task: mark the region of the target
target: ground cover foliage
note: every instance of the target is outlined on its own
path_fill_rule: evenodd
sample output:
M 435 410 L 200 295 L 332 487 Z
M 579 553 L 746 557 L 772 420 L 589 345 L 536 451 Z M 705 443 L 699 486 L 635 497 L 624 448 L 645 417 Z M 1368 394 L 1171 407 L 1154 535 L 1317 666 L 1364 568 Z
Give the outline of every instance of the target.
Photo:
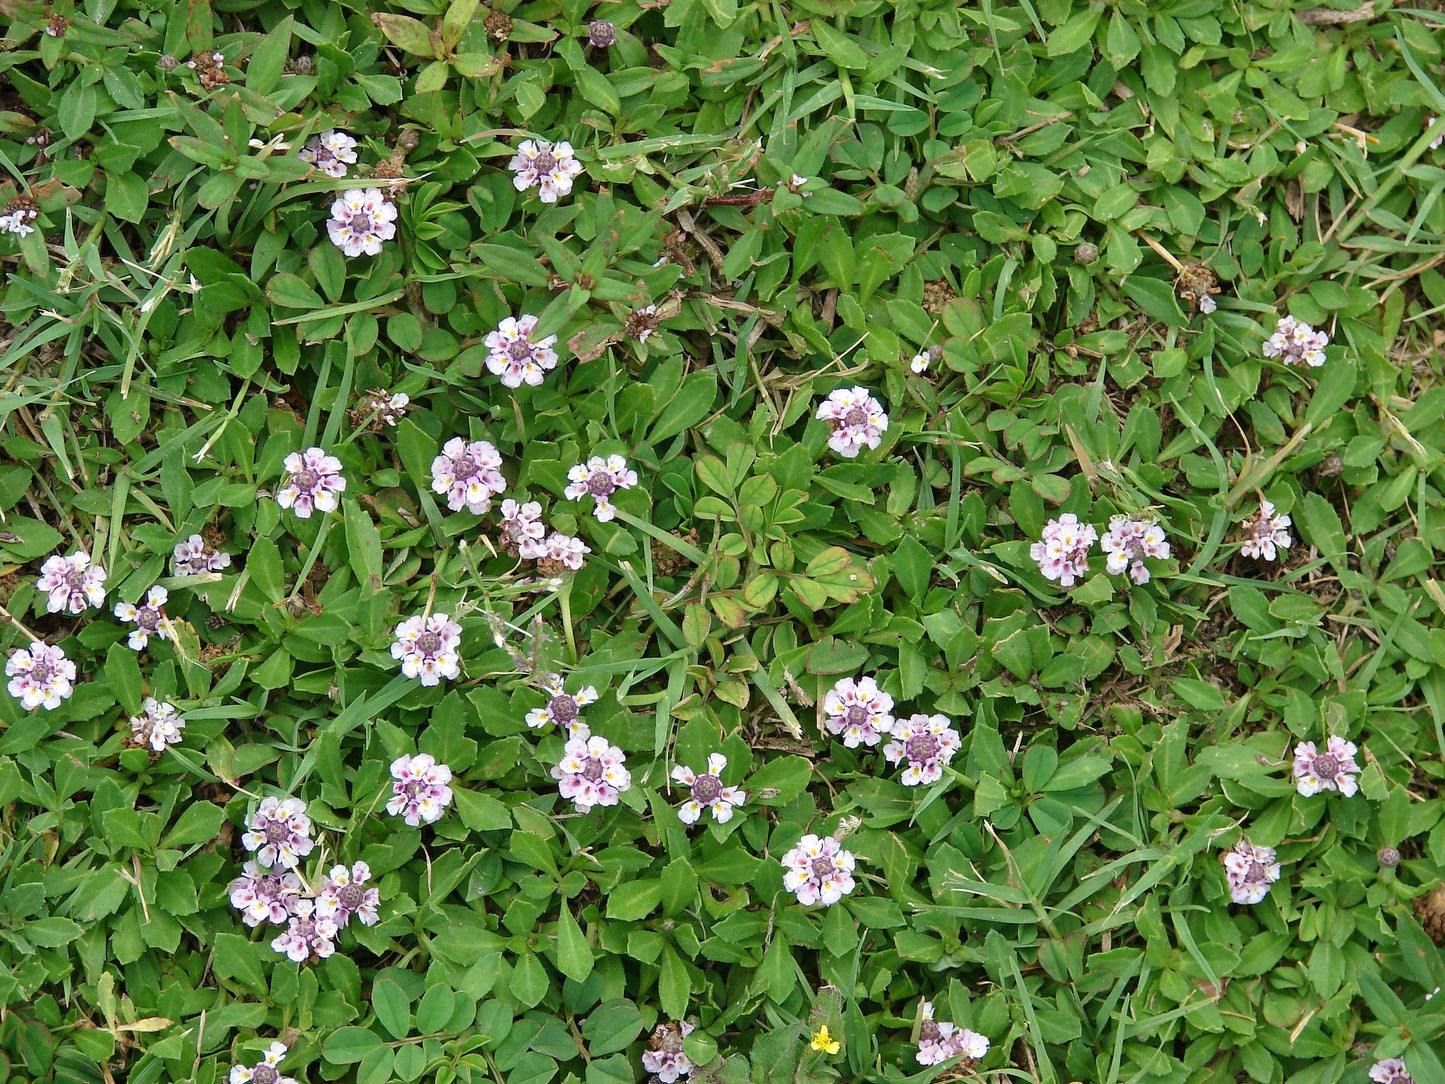
M 1445 889 L 1442 501 L 1441 277 L 1445 18 L 1431 4 L 1300 9 L 1284 3 L 877 0 L 433 2 L 0 0 L 0 200 L 34 199 L 33 233 L 0 233 L 0 602 L 7 653 L 44 639 L 78 664 L 74 695 L 52 711 L 0 696 L 0 1080 L 214 1082 L 285 1042 L 281 1073 L 302 1081 L 633 1081 L 655 1027 L 686 1021 L 693 1081 L 929 1080 L 1362 1082 L 1378 1060 L 1402 1056 L 1417 1080 L 1439 1080 Z M 230 905 L 248 823 L 262 797 L 299 798 L 314 824 L 308 883 L 336 862 L 369 864 L 381 921 L 345 927 L 330 958 L 292 963 Z M 432 460 L 453 436 L 495 445 L 511 499 L 540 501 L 550 526 L 591 546 L 582 569 L 549 575 L 502 552 L 497 513 L 450 512 L 430 487 Z M 963 745 L 937 783 L 908 787 L 875 747 L 849 748 L 819 725 L 827 691 L 867 674 L 908 713 L 947 715 Z M 1156 516 L 1174 550 L 1144 585 L 1107 572 L 1100 553 L 1073 587 L 1043 578 L 1029 548 L 1065 512 L 1102 530 L 1115 513 Z M 632 783 L 616 804 L 578 813 L 553 778 L 566 735 L 526 724 L 554 681 L 599 690 L 586 725 L 625 753 Z M 835 834 L 857 860 L 855 889 L 831 906 L 802 906 L 784 886 L 781 858 L 804 837 Z M 425 611 L 461 624 L 460 675 L 428 687 L 398 672 L 393 627 Z M 332 200 L 357 185 L 393 194 L 398 228 L 374 256 L 344 257 L 325 229 Z M 488 333 L 529 312 L 560 357 L 539 386 L 505 387 L 486 365 Z M 392 761 L 421 752 L 452 767 L 453 804 L 432 824 L 386 815 Z M 721 751 L 746 799 L 728 823 L 683 824 L 671 772 Z M 339 458 L 347 486 L 336 511 L 301 519 L 276 502 L 290 454 L 316 446 Z M 868 387 L 890 417 L 880 447 L 840 458 L 815 410 L 836 388 Z M 554 204 L 515 189 L 508 163 L 525 139 L 568 140 L 585 170 Z M 108 571 L 104 609 L 48 613 L 39 563 L 82 550 Z M 1359 794 L 1297 793 L 1293 748 L 1333 736 L 1359 746 Z M 614 454 L 639 474 L 608 523 L 563 496 L 571 466 Z M 992 1042 L 978 1064 L 918 1065 L 920 1001 Z M 1282 873 L 1259 904 L 1233 905 L 1220 856 L 1243 838 L 1276 849 Z M 1294 369 L 1260 351 L 1286 313 L 1330 333 L 1325 365 Z M 177 634 L 134 651 L 112 609 L 160 584 Z M 1239 524 L 1267 499 L 1294 522 L 1277 563 L 1241 556 Z M 127 741 L 146 697 L 173 702 L 187 720 L 182 740 L 156 754 Z M 359 140 L 349 178 L 314 171 L 295 152 L 332 128 Z M 229 568 L 175 576 L 171 549 L 194 533 L 234 558 Z M 411 399 L 390 426 L 371 389 Z M 614 24 L 613 44 L 588 41 L 595 19 Z

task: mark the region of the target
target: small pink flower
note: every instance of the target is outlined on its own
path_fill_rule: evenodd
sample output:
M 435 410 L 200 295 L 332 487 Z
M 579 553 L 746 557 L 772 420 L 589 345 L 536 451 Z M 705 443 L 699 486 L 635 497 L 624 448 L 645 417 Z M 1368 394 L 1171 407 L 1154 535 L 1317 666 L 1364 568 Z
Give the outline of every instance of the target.
M 252 1067 L 240 1066 L 232 1066 L 229 1077 L 229 1084 L 297 1084 L 293 1078 L 282 1076 L 276 1068 L 283 1059 L 288 1048 L 280 1042 L 271 1042 L 263 1061 Z
M 1269 891 L 1271 884 L 1278 880 L 1281 867 L 1272 848 L 1251 845 L 1247 840 L 1241 839 L 1232 850 L 1225 853 L 1221 858 L 1234 903 L 1253 905 L 1262 901 Z
M 674 1024 L 661 1024 L 652 1033 L 649 1049 L 642 1054 L 642 1063 L 648 1072 L 656 1075 L 663 1084 L 672 1084 L 680 1077 L 689 1075 L 694 1067 L 683 1049 L 683 1040 L 695 1030 L 695 1026 L 685 1021 Z
M 919 1048 L 916 1054 L 916 1060 L 927 1067 L 961 1055 L 976 1062 L 986 1056 L 990 1046 L 989 1038 L 968 1029 L 962 1029 L 950 1022 L 935 1022 L 933 1004 L 926 1001 L 921 1003 L 921 1020 L 919 1032 Z
M 1338 736 L 1329 736 L 1324 753 L 1318 753 L 1314 742 L 1306 742 L 1296 745 L 1293 770 L 1299 795 L 1308 797 L 1325 790 L 1336 790 L 1347 798 L 1357 793 L 1358 785 L 1355 777 L 1362 769 L 1353 759 L 1358 751 L 1356 745 Z
M 734 808 L 744 804 L 747 796 L 745 791 L 721 783 L 721 775 L 727 764 L 727 757 L 720 753 L 709 754 L 706 773 L 699 774 L 684 765 L 675 766 L 671 774 L 673 781 L 689 788 L 689 797 L 679 806 L 678 815 L 683 822 L 690 825 L 696 823 L 705 808 L 711 810 L 717 823 L 725 823 L 732 819 Z
M 552 769 L 551 775 L 559 781 L 559 792 L 562 797 L 573 801 L 578 812 L 586 813 L 595 805 L 611 806 L 617 804 L 619 794 L 631 787 L 631 776 L 625 765 L 625 755 L 621 749 L 608 743 L 604 737 L 590 735 L 584 726 L 565 743 L 563 759 Z
M 902 783 L 909 786 L 940 781 L 942 769 L 961 747 L 961 739 L 946 716 L 915 714 L 908 718 L 895 722 L 891 735 L 891 741 L 883 747 L 883 754 L 890 763 L 896 765 L 906 760 L 908 764 L 901 776 Z
M 544 563 L 543 572 L 549 571 L 545 564 L 549 563 L 557 567 L 550 570 L 555 572 L 559 569 L 574 571 L 580 570 L 583 566 L 586 554 L 591 552 L 590 547 L 576 537 L 563 534 L 559 532 L 552 532 L 540 547 L 539 561 Z
M 132 740 L 139 748 L 149 746 L 155 753 L 163 752 L 170 744 L 178 744 L 182 739 L 182 732 L 185 727 L 185 719 L 178 712 L 174 705 L 147 697 L 143 702 L 141 715 L 130 717 Z
M 447 442 L 432 464 L 432 491 L 447 496 L 447 507 L 454 512 L 465 508 L 477 516 L 490 510 L 492 497 L 506 490 L 506 482 L 501 473 L 502 458 L 493 445 L 486 441 L 465 442 L 461 437 L 454 437 Z
M 1286 316 L 1278 320 L 1276 332 L 1263 344 L 1262 353 L 1267 358 L 1279 357 L 1286 366 L 1303 364 L 1313 367 L 1322 366 L 1326 360 L 1325 349 L 1330 340 L 1327 333 L 1315 329 L 1310 325 L 1296 320 L 1291 316 Z
M 1369 1072 L 1369 1079 L 1377 1084 L 1414 1084 L 1414 1079 L 1407 1070 L 1404 1061 L 1399 1058 L 1389 1058 L 1377 1062 Z
M 1241 555 L 1273 562 L 1278 559 L 1278 550 L 1287 548 L 1293 543 L 1288 528 L 1293 524 L 1289 515 L 1277 515 L 1274 503 L 1263 499 L 1258 514 L 1242 521 L 1241 526 L 1247 536 L 1241 546 Z
M 824 725 L 832 734 L 841 736 L 847 748 L 856 748 L 860 745 L 876 746 L 882 735 L 892 731 L 895 721 L 891 712 L 894 705 L 892 697 L 880 690 L 872 676 L 859 679 L 846 678 L 839 680 L 825 696 L 823 701 Z
M 502 548 L 509 554 L 526 559 L 535 559 L 545 554 L 544 539 L 546 535 L 546 527 L 541 521 L 542 507 L 537 501 L 520 503 L 512 499 L 503 500 L 500 509 L 502 524 Z
M 376 887 L 364 887 L 372 874 L 367 863 L 358 861 L 349 869 L 344 865 L 337 865 L 331 869 L 316 900 L 316 914 L 318 918 L 332 919 L 341 927 L 346 927 L 354 914 L 363 925 L 375 925 L 379 920 L 380 893 Z
M 1140 585 L 1150 582 L 1151 574 L 1145 563 L 1146 558 L 1166 560 L 1170 557 L 1170 547 L 1161 528 L 1155 523 L 1119 515 L 1111 519 L 1109 528 L 1100 540 L 1101 547 L 1107 556 L 1106 568 L 1110 574 L 1119 575 L 1127 570 L 1135 583 Z
M 581 709 L 597 701 L 599 697 L 596 688 L 590 685 L 583 688 L 575 695 L 566 693 L 559 681 L 547 684 L 547 690 L 551 695 L 547 705 L 530 710 L 525 717 L 527 725 L 535 729 L 553 725 L 565 728 L 570 738 L 586 732 L 587 728 L 581 717 Z
M 347 175 L 349 166 L 357 163 L 357 141 L 346 133 L 332 128 L 311 139 L 296 155 L 332 178 L 341 178 Z
M 328 514 L 338 508 L 338 494 L 345 491 L 348 482 L 340 473 L 342 465 L 338 458 L 326 454 L 322 448 L 313 447 L 301 452 L 292 452 L 285 457 L 284 466 L 287 473 L 276 495 L 276 501 L 282 509 L 291 509 L 299 518 L 308 519 L 315 509 Z
M 628 468 L 626 461 L 621 455 L 612 455 L 607 457 L 593 456 L 585 464 L 578 464 L 569 469 L 568 475 L 569 483 L 563 493 L 570 500 L 580 500 L 590 495 L 595 501 L 594 515 L 599 522 L 607 522 L 615 518 L 616 510 L 609 500 L 617 490 L 631 488 L 638 483 L 637 471 Z
M 89 605 L 99 610 L 103 605 L 105 596 L 104 585 L 106 573 L 103 567 L 92 564 L 89 555 L 84 552 L 78 552 L 67 557 L 52 556 L 43 563 L 36 589 L 47 593 L 47 613 L 63 612 L 80 615 Z
M 389 769 L 394 779 L 393 794 L 386 807 L 388 814 L 402 816 L 409 826 L 416 827 L 424 822 L 430 824 L 440 819 L 453 797 L 451 786 L 452 772 L 447 765 L 438 763 L 428 753 L 414 756 L 403 756 L 393 761 Z
M 169 598 L 166 589 L 157 585 L 149 589 L 141 605 L 123 602 L 116 605 L 114 611 L 115 616 L 124 622 L 133 623 L 137 626 L 128 636 L 128 647 L 140 652 L 146 647 L 151 636 L 164 640 L 176 640 L 175 626 L 164 614 L 162 608 Z
M 572 190 L 574 178 L 581 174 L 585 168 L 575 159 L 572 146 L 567 141 L 551 142 L 540 140 L 528 140 L 521 143 L 509 166 L 514 173 L 514 187 L 520 192 L 536 186 L 539 190 L 539 199 L 544 203 L 555 203 L 559 196 L 567 196 Z
M 458 647 L 460 643 L 462 628 L 445 613 L 433 613 L 429 615 L 417 615 L 400 622 L 394 630 L 395 640 L 390 650 L 393 658 L 401 661 L 403 676 L 419 679 L 423 686 L 436 686 L 443 678 L 454 679 L 460 675 Z
M 552 346 L 558 341 L 555 334 L 536 339 L 531 337 L 539 320 L 535 315 L 525 314 L 519 317 L 505 317 L 496 329 L 485 337 L 484 344 L 490 352 L 485 362 L 489 371 L 499 376 L 503 385 L 515 389 L 525 383 L 532 386 L 541 385 L 545 372 L 557 366 L 558 356 Z
M 784 869 L 784 888 L 794 893 L 801 904 L 809 906 L 820 902 L 830 907 L 855 888 L 855 883 L 852 875 L 856 860 L 850 852 L 841 848 L 836 839 L 809 834 L 803 836 L 796 847 L 783 856 L 781 861 Z
M 302 898 L 295 903 L 287 930 L 272 941 L 272 948 L 295 962 L 301 963 L 313 959 L 326 959 L 335 952 L 335 942 L 340 929 L 333 919 L 320 917 L 315 914 L 316 904 L 312 898 Z
M 303 886 L 298 875 L 292 871 L 264 870 L 253 861 L 248 860 L 243 866 L 243 875 L 231 883 L 229 897 L 233 907 L 241 911 L 243 922 L 251 928 L 263 924 L 286 925 L 293 913 L 294 907 L 302 896 Z
M 332 204 L 330 220 L 326 224 L 331 241 L 348 257 L 380 254 L 383 242 L 394 237 L 396 232 L 395 221 L 398 213 L 395 205 L 385 198 L 379 188 L 348 189 Z
M 825 422 L 831 430 L 827 443 L 835 452 L 847 458 L 855 458 L 863 448 L 875 449 L 880 445 L 882 434 L 888 427 L 888 417 L 882 405 L 865 387 L 856 387 L 849 389 L 837 389 L 818 407 L 816 418 Z
M 264 799 L 249 821 L 248 831 L 241 836 L 242 845 L 249 851 L 255 852 L 255 861 L 266 869 L 279 865 L 292 870 L 312 851 L 316 842 L 310 838 L 312 823 L 306 813 L 305 803 L 291 796 L 283 800 L 272 796 Z
M 23 708 L 29 711 L 41 706 L 52 711 L 73 694 L 76 674 L 75 664 L 67 660 L 61 648 L 33 640 L 29 648 L 15 651 L 6 662 L 5 672 L 11 679 L 8 684 L 10 694 L 20 700 Z
M 232 559 L 229 553 L 213 550 L 205 542 L 200 534 L 192 534 L 187 540 L 177 543 L 173 552 L 174 563 L 173 568 L 175 575 L 179 576 L 221 571 L 231 565 Z
M 1030 555 L 1039 565 L 1041 573 L 1048 579 L 1059 581 L 1062 587 L 1070 587 L 1087 572 L 1088 553 L 1098 537 L 1094 526 L 1081 523 L 1073 513 L 1066 513 L 1057 519 L 1051 519 L 1043 529 L 1041 542 L 1031 544 Z

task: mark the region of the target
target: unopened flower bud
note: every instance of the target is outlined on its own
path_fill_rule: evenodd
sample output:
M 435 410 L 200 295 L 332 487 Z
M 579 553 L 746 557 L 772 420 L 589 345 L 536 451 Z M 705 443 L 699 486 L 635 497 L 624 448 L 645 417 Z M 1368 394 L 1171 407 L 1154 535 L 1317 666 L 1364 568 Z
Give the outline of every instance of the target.
M 1401 857 L 1397 848 L 1391 846 L 1387 846 L 1380 849 L 1377 853 L 1377 861 L 1382 868 L 1389 869 L 1395 868 L 1399 863 Z
M 591 22 L 588 26 L 588 38 L 591 45 L 598 48 L 605 48 L 615 43 L 616 39 L 615 27 L 611 22 L 599 19 Z
M 1088 242 L 1080 243 L 1075 249 L 1073 256 L 1075 263 L 1086 267 L 1096 262 L 1099 257 L 1099 251 L 1096 245 Z
M 171 54 L 167 53 L 160 56 L 157 62 L 157 66 L 161 71 L 169 73 L 175 70 L 179 65 L 177 58 Z

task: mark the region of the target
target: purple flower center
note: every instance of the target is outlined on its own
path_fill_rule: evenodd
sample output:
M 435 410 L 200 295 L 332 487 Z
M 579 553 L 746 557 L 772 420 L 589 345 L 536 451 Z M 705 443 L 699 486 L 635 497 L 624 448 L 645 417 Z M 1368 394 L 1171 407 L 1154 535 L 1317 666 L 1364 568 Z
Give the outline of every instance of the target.
M 159 610 L 149 607 L 145 607 L 138 610 L 136 620 L 139 628 L 149 631 L 153 631 L 157 628 L 160 618 Z
M 850 426 L 862 426 L 866 424 L 868 420 L 868 416 L 867 412 L 864 408 L 857 406 L 853 406 L 845 415 L 843 420 L 845 425 Z
M 72 566 L 65 574 L 64 581 L 67 585 L 73 588 L 79 588 L 83 585 L 86 574 L 86 570 L 79 567 Z
M 418 636 L 415 642 L 415 647 L 418 652 L 428 656 L 434 656 L 441 646 L 441 639 L 438 633 L 431 631 L 425 631 Z
M 720 797 L 723 788 L 717 775 L 705 774 L 696 777 L 691 789 L 693 799 L 703 805 L 710 805 Z
M 289 839 L 291 833 L 286 823 L 282 821 L 271 820 L 267 823 L 264 834 L 268 843 L 279 844 Z
M 353 911 L 360 907 L 364 899 L 365 891 L 363 886 L 354 882 L 342 886 L 338 893 L 339 902 L 347 911 Z
M 600 759 L 596 757 L 588 757 L 580 774 L 589 781 L 594 783 L 602 779 L 604 772 L 604 768 Z
M 617 484 L 609 473 L 598 472 L 591 475 L 587 482 L 587 491 L 595 497 L 607 497 L 617 490 Z
M 254 1067 L 252 1071 L 251 1084 L 278 1084 L 280 1077 L 279 1071 L 271 1065 L 263 1063 Z
M 925 1020 L 922 1024 L 920 1030 L 920 1043 L 935 1043 L 939 1041 L 941 1037 L 941 1032 L 937 1023 L 932 1020 Z
M 298 938 L 308 943 L 314 938 L 315 932 L 315 921 L 308 918 L 301 918 L 293 920 L 294 924 L 292 928 L 292 933 Z
M 299 491 L 310 491 L 316 486 L 319 480 L 319 474 L 315 471 L 304 468 L 293 473 L 291 477 L 291 482 Z
M 374 232 L 373 218 L 368 210 L 360 210 L 352 213 L 347 223 L 347 228 L 354 234 L 366 234 Z
M 1257 861 L 1251 861 L 1249 868 L 1244 877 L 1245 884 L 1258 884 L 1268 881 L 1268 865 Z
M 515 361 L 520 362 L 528 359 L 532 353 L 532 344 L 524 337 L 511 343 L 507 350 L 508 355 Z
M 34 663 L 30 671 L 30 676 L 32 680 L 36 685 L 43 686 L 49 682 L 53 675 L 53 669 L 47 662 L 42 661 Z
M 266 875 L 253 880 L 253 889 L 258 896 L 268 899 L 273 899 L 281 895 L 281 882 L 279 878 L 273 875 Z
M 421 793 L 426 785 L 423 780 L 411 780 L 399 785 L 404 796 L 410 800 L 415 800 Z
M 821 881 L 830 879 L 835 875 L 836 869 L 832 859 L 828 857 L 818 857 L 811 862 L 811 869 L 813 877 Z
M 868 722 L 869 713 L 862 705 L 852 704 L 845 711 L 843 715 L 844 722 L 850 727 L 861 727 Z
M 469 454 L 462 454 L 451 459 L 453 472 L 456 478 L 460 480 L 467 480 L 475 476 L 481 470 L 481 464 Z
M 579 711 L 579 706 L 575 698 L 568 694 L 559 693 L 550 700 L 547 709 L 554 721 L 563 724 L 570 723 L 578 717 Z
M 551 172 L 557 165 L 557 159 L 555 155 L 549 151 L 543 151 L 537 155 L 533 161 L 533 168 L 542 173 Z
M 936 736 L 930 733 L 916 734 L 905 742 L 907 756 L 914 762 L 927 762 L 937 755 L 941 747 L 941 743 Z
M 1312 767 L 1313 773 L 1319 778 L 1333 780 L 1340 771 L 1340 762 L 1334 756 L 1326 754 L 1314 757 Z

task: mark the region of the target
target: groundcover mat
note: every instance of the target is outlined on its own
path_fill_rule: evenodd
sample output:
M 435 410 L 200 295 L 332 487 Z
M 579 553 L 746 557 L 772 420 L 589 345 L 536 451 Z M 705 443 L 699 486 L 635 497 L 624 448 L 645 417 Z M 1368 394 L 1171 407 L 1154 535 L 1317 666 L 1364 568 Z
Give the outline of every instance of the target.
M 1445 14 L 1434 0 L 604 0 L 0 0 L 0 930 L 0 1081 L 12 1084 L 542 1084 L 1016 1081 L 1043 1084 L 1445 1084 L 1445 804 L 1445 320 Z

